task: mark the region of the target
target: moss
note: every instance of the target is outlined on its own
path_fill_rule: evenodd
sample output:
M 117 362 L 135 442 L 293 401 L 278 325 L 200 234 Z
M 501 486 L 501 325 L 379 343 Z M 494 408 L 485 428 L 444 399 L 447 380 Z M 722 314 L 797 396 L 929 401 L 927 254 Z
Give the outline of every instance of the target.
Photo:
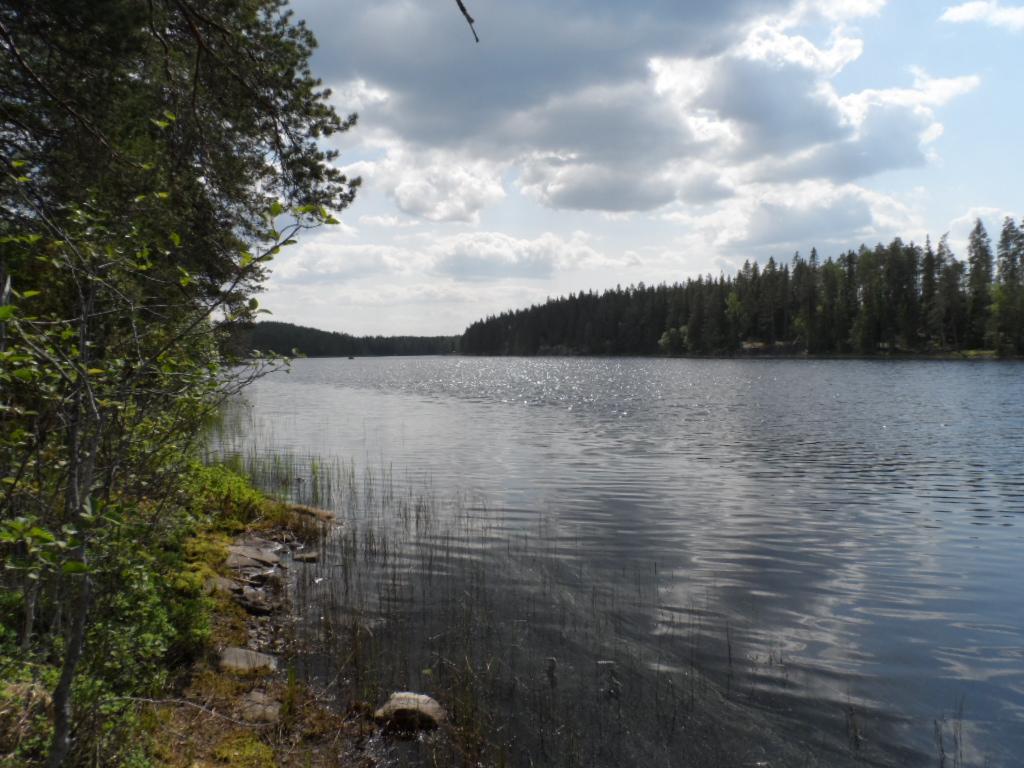
M 217 746 L 214 751 L 214 757 L 220 764 L 230 768 L 265 768 L 276 765 L 273 750 L 257 738 L 254 734 L 246 733 L 239 733 L 228 737 Z
M 236 676 L 223 674 L 209 668 L 203 668 L 196 673 L 187 692 L 189 696 L 202 701 L 212 701 L 216 702 L 230 700 L 236 697 L 246 689 L 246 684 Z
M 192 565 L 205 566 L 212 571 L 216 571 L 221 568 L 228 555 L 228 548 L 230 544 L 230 538 L 222 532 L 206 530 L 187 540 L 184 545 L 184 552 L 186 560 Z

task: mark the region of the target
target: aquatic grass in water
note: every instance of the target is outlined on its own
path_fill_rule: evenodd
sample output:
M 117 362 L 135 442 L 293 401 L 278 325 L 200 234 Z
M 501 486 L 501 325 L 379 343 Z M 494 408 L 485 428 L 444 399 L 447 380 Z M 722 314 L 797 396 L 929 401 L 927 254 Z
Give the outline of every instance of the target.
M 791 744 L 775 732 L 770 716 L 746 708 L 727 695 L 702 672 L 700 660 L 711 645 L 727 646 L 727 638 L 711 637 L 702 617 L 710 609 L 696 605 L 685 615 L 660 610 L 658 566 L 623 567 L 614 581 L 594 575 L 578 552 L 561 544 L 553 520 L 488 509 L 481 499 L 440 495 L 424 481 L 396 478 L 388 465 L 358 471 L 353 462 L 262 451 L 250 445 L 244 453 L 221 452 L 220 457 L 251 477 L 259 487 L 295 502 L 323 506 L 335 511 L 339 522 L 317 541 L 318 562 L 294 565 L 292 589 L 299 616 L 299 673 L 329 689 L 341 708 L 358 701 L 374 707 L 393 690 L 407 689 L 430 693 L 448 708 L 457 737 L 454 741 L 412 742 L 395 746 L 395 764 L 428 764 L 436 758 L 459 764 L 592 766 L 663 765 L 818 764 L 807 747 Z M 859 746 L 848 756 L 865 758 Z

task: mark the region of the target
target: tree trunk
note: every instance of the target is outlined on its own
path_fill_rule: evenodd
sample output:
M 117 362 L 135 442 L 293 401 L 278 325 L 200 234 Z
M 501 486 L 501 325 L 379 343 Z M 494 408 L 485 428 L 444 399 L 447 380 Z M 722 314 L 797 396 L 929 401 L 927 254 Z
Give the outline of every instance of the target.
M 87 574 L 83 579 L 82 585 L 75 609 L 72 628 L 65 655 L 60 678 L 53 695 L 54 721 L 54 730 L 47 762 L 47 768 L 61 768 L 70 751 L 71 745 L 72 711 L 71 688 L 83 650 L 89 606 L 91 599 L 91 579 Z
M 24 615 L 19 642 L 19 646 L 22 651 L 27 651 L 29 648 L 34 625 L 35 609 L 39 588 L 38 580 L 26 579 L 26 584 L 24 589 L 25 599 Z

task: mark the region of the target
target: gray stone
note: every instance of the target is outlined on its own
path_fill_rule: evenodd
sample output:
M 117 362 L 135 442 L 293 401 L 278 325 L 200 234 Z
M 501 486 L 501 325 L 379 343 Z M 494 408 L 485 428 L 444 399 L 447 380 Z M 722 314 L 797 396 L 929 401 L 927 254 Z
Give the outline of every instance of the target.
M 261 591 L 253 588 L 249 586 L 245 586 L 242 590 L 241 595 L 236 596 L 236 600 L 245 610 L 251 614 L 260 616 L 270 614 L 278 607 L 276 603 L 271 600 Z
M 262 569 L 264 564 L 258 561 L 243 555 L 231 553 L 226 560 L 226 564 L 228 568 L 236 570 L 251 569 Z
M 280 718 L 281 704 L 271 696 L 261 691 L 251 691 L 242 697 L 239 708 L 240 717 L 247 722 L 272 724 L 278 722 Z
M 222 671 L 241 673 L 274 672 L 277 668 L 277 661 L 275 657 L 248 649 L 233 647 L 227 647 L 221 653 L 219 665 Z
M 381 724 L 402 730 L 425 729 L 436 728 L 446 721 L 446 713 L 439 703 L 427 695 L 410 692 L 393 692 L 390 697 L 374 714 L 374 719 Z
M 253 546 L 235 544 L 228 547 L 229 555 L 228 562 L 230 567 L 237 567 L 230 565 L 232 557 L 243 558 L 267 566 L 272 566 L 276 565 L 280 562 L 280 558 L 270 549 L 260 548 Z

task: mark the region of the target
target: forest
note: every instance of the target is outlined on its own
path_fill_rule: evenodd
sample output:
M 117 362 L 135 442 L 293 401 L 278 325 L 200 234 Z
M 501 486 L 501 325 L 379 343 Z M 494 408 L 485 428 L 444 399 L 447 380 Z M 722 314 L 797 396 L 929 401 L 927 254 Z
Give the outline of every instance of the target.
M 887 245 L 863 246 L 822 262 L 814 248 L 806 258 L 797 253 L 788 265 L 771 259 L 763 266 L 747 261 L 735 276 L 702 276 L 671 285 L 617 287 L 612 290 L 574 294 L 478 321 L 467 327 L 459 343 L 460 353 L 481 355 L 634 354 L 937 354 L 984 350 L 1008 357 L 1024 355 L 1024 229 L 1008 217 L 1004 222 L 995 250 L 980 219 L 970 234 L 966 261 L 955 257 L 945 235 L 934 248 L 929 238 L 923 246 L 896 239 Z
M 240 326 L 232 332 L 232 346 L 240 352 L 255 350 L 276 355 L 288 355 L 297 354 L 309 357 L 412 355 L 425 355 L 448 354 L 455 351 L 458 337 L 446 336 L 429 337 L 411 336 L 367 336 L 359 337 L 337 332 L 329 332 L 313 328 L 275 321 L 266 321 L 247 326 Z

